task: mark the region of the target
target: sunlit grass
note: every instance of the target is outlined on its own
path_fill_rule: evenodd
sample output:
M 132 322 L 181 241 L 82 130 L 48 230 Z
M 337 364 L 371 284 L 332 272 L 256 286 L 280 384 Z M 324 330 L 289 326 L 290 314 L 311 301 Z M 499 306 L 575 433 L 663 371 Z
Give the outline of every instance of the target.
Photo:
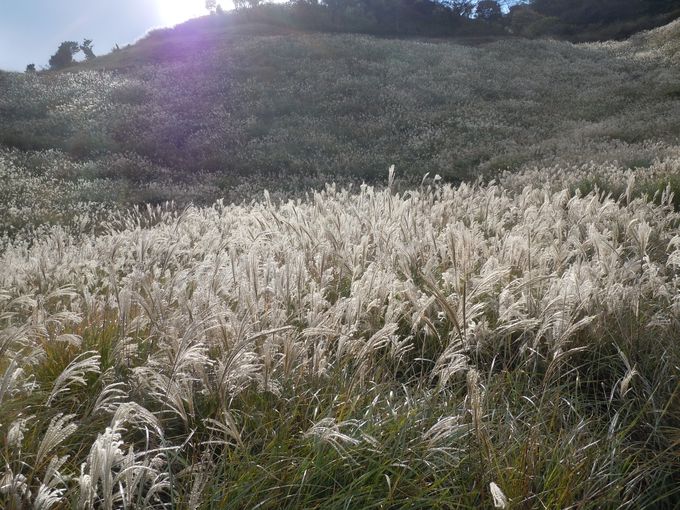
M 357 193 L 328 188 L 304 202 L 275 205 L 267 200 L 248 206 L 190 208 L 181 213 L 159 209 L 127 216 L 105 235 L 73 238 L 54 232 L 27 248 L 8 248 L 2 259 L 3 372 L 4 506 L 17 509 L 46 493 L 57 503 L 80 500 L 82 506 L 115 507 L 120 505 L 253 508 L 344 508 L 348 505 L 438 508 L 491 506 L 504 498 L 513 506 L 605 508 L 672 506 L 677 499 L 678 351 L 676 344 L 680 221 L 666 194 L 659 205 L 624 195 L 617 201 L 593 193 L 583 196 L 528 187 L 516 194 L 495 186 L 442 186 L 426 181 L 421 188 L 401 193 L 364 187 Z

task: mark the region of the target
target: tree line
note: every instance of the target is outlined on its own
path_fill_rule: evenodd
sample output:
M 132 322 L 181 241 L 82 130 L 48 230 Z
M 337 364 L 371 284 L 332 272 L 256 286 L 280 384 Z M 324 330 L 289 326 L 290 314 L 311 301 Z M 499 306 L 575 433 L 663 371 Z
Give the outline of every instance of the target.
M 652 28 L 666 23 L 680 16 L 680 3 L 676 0 L 291 0 L 286 4 L 270 4 L 255 0 L 236 0 L 237 13 L 242 19 L 287 24 L 297 28 L 324 31 L 345 31 L 392 35 L 446 36 L 479 36 L 504 34 L 527 37 L 547 36 L 577 41 L 598 40 L 624 38 L 640 30 Z M 206 6 L 214 12 L 220 7 L 216 0 L 208 0 Z
M 286 4 L 261 3 L 257 0 L 236 0 L 236 20 L 289 25 L 294 28 L 327 32 L 355 32 L 382 35 L 433 36 L 482 35 L 495 34 L 503 31 L 502 20 L 504 11 L 504 0 L 291 0 Z
M 516 5 L 509 9 L 507 16 L 508 29 L 519 35 L 531 37 L 542 36 L 550 36 L 575 41 L 588 41 L 626 38 L 636 32 L 660 26 L 680 17 L 680 3 L 676 0 L 532 0 Z

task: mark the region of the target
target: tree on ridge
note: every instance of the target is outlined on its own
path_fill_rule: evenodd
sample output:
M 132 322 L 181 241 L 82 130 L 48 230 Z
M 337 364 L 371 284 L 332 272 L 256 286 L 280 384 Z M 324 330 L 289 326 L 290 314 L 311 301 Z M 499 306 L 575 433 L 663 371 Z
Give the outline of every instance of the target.
M 63 41 L 60 45 L 56 53 L 49 58 L 49 65 L 52 70 L 57 70 L 65 68 L 75 64 L 74 55 L 81 51 L 80 45 L 74 41 Z

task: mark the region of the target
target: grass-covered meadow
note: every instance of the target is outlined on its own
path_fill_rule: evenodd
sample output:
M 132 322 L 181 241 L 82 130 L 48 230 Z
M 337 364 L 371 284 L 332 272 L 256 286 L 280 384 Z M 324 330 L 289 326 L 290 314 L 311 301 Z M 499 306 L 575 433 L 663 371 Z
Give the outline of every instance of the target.
M 353 35 L 223 35 L 220 30 L 157 32 L 134 46 L 62 73 L 0 74 L 0 507 L 10 509 L 216 508 L 245 509 L 679 508 L 680 484 L 680 25 L 674 24 L 620 43 L 577 45 L 552 41 L 506 40 L 474 47 L 445 42 L 380 39 Z

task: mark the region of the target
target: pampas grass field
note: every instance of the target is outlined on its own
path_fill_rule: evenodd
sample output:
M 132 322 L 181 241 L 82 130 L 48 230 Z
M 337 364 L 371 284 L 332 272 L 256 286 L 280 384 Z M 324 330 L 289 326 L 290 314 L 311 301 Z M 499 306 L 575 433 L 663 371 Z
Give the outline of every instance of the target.
M 677 334 L 680 321 L 680 219 L 666 193 L 655 202 L 630 196 L 635 185 L 631 174 L 626 193 L 618 200 L 597 192 L 584 195 L 533 187 L 510 193 L 498 184 L 449 186 L 429 180 L 407 192 L 363 186 L 355 191 L 328 187 L 303 201 L 275 204 L 267 199 L 248 206 L 191 207 L 179 212 L 153 206 L 114 218 L 100 235 L 74 237 L 57 228 L 31 246 L 6 250 L 0 264 L 3 456 L 2 495 L 5 507 L 158 508 L 386 508 L 544 507 L 549 508 L 660 507 L 677 499 L 680 451 Z
M 239 176 L 227 200 L 217 183 L 227 174 L 203 173 L 177 180 L 173 162 L 155 162 L 150 154 L 87 151 L 77 158 L 56 140 L 55 148 L 17 147 L 0 149 L 3 239 L 0 251 L 0 508 L 85 509 L 205 508 L 254 509 L 677 508 L 680 503 L 680 242 L 680 148 L 676 140 L 678 100 L 631 81 L 629 94 L 649 94 L 629 109 L 622 101 L 614 117 L 527 127 L 532 148 L 517 166 L 497 166 L 493 154 L 478 159 L 480 180 L 421 173 L 453 161 L 422 156 L 420 166 L 390 168 L 390 157 L 377 150 L 388 178 L 379 184 L 333 167 L 325 187 L 293 172 L 287 187 L 277 187 L 264 170 L 252 186 Z M 607 52 L 629 67 L 652 66 L 672 84 L 678 52 L 663 29 L 624 43 L 592 47 L 540 41 L 525 44 L 559 47 L 565 70 L 569 53 Z M 56 119 L 74 126 L 88 116 L 93 133 L 107 133 L 104 105 L 93 92 L 89 108 L 65 109 L 60 100 L 41 95 L 51 114 L 37 117 L 35 135 Z M 69 80 L 78 88 L 101 71 L 9 79 L 42 87 L 47 80 Z M 474 130 L 488 129 L 490 146 L 515 158 L 522 150 L 506 137 L 479 123 Z M 143 83 L 124 97 L 130 108 L 150 108 Z M 243 150 L 259 162 L 270 152 L 245 144 Z M 166 68 L 147 69 L 149 80 L 160 80 Z M 131 177 L 102 173 L 110 168 L 134 171 Z M 417 53 L 425 43 L 394 42 Z M 494 58 L 492 50 L 460 49 L 472 53 Z M 331 161 L 348 147 L 332 144 Z M 615 127 L 632 136 L 627 141 L 613 136 Z M 370 154 L 370 143 L 347 158 Z M 232 127 L 217 109 L 225 134 Z M 595 106 L 585 93 L 576 103 Z M 324 134 L 307 127 L 301 137 Z M 257 139 L 274 145 L 271 134 Z M 157 112 L 154 122 L 170 122 Z

